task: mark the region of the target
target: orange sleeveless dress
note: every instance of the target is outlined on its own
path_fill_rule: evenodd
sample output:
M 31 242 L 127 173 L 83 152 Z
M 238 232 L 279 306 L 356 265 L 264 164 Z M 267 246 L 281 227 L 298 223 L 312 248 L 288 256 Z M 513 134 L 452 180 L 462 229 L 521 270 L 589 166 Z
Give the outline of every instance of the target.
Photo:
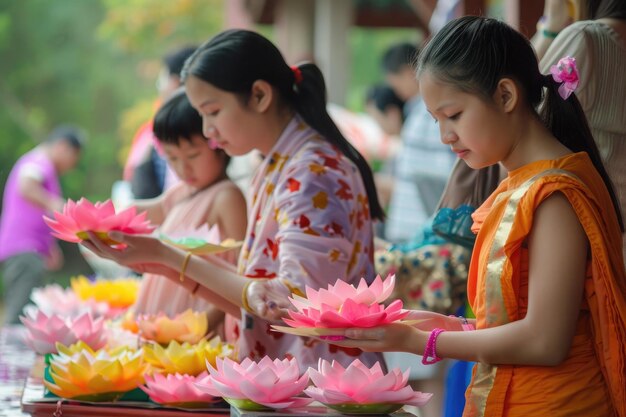
M 487 416 L 545 416 L 626 417 L 626 276 L 622 255 L 622 237 L 608 192 L 587 154 L 583 152 L 569 155 L 555 160 L 537 161 L 511 172 L 484 204 L 474 214 L 474 230 L 478 232 L 468 278 L 468 297 L 477 319 L 477 329 L 499 326 L 525 317 L 528 303 L 528 252 L 522 245 L 531 231 L 535 211 L 539 204 L 554 192 L 562 192 L 572 205 L 589 239 L 591 256 L 588 262 L 584 294 L 577 325 L 577 329 L 568 357 L 562 364 L 552 367 L 475 364 L 471 385 L 467 389 L 464 417 Z

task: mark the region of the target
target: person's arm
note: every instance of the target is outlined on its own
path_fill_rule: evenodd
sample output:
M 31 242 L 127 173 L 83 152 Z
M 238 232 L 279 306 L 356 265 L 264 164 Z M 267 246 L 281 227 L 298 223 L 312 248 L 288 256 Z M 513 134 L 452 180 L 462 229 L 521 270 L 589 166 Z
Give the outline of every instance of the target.
M 109 232 L 110 238 L 125 245 L 124 249 L 113 248 L 104 243 L 99 237 L 88 231 L 89 240 L 83 240 L 81 244 L 101 257 L 109 259 L 143 273 L 148 272 L 162 275 L 173 281 L 178 283 L 193 293 L 197 294 L 227 313 L 239 316 L 239 309 L 242 305 L 241 296 L 244 286 L 249 280 L 233 271 L 220 267 L 218 262 L 213 263 L 208 259 L 190 255 L 184 251 L 165 244 L 155 237 L 144 235 L 131 235 L 118 232 Z
M 409 4 L 414 11 L 425 27 L 428 27 L 429 22 L 431 18 L 436 7 L 437 0 L 410 0 Z
M 163 208 L 163 195 L 150 199 L 132 200 L 131 205 L 136 207 L 137 213 L 146 212 L 147 214 L 147 218 L 152 224 L 161 225 L 165 219 L 165 214 Z
M 554 366 L 566 359 L 571 346 L 582 300 L 589 244 L 583 229 L 571 205 L 562 194 L 558 193 L 546 199 L 537 209 L 528 241 L 529 253 L 529 294 L 527 314 L 524 318 L 501 326 L 473 331 L 447 331 L 440 334 L 436 343 L 436 353 L 441 357 L 495 364 Z M 348 337 L 359 340 L 332 341 L 338 345 L 361 348 L 370 351 L 403 351 L 419 354 L 423 354 L 429 333 L 407 325 L 395 324 L 390 326 L 364 330 L 351 329 L 345 333 Z
M 224 189 L 216 195 L 212 210 L 217 212 L 217 222 L 222 238 L 229 238 L 239 241 L 244 239 L 247 226 L 247 207 L 245 199 L 243 195 L 237 186 L 233 184 L 233 186 Z
M 24 165 L 21 169 L 18 178 L 18 190 L 20 194 L 24 199 L 33 204 L 48 211 L 61 211 L 63 207 L 64 203 L 63 199 L 60 197 L 47 191 L 42 184 L 43 175 L 37 167 L 33 165 Z
M 184 183 L 179 183 L 156 197 L 148 199 L 136 199 L 131 201 L 130 205 L 135 206 L 138 213 L 147 212 L 147 219 L 154 224 L 161 225 L 165 220 L 167 214 L 176 203 L 187 196 L 191 194 L 192 190 L 184 185 Z
M 537 30 L 531 41 L 537 55 L 538 60 L 540 61 L 559 33 L 573 21 L 568 12 L 568 4 L 567 0 L 545 0 L 544 7 L 544 13 L 537 25 Z

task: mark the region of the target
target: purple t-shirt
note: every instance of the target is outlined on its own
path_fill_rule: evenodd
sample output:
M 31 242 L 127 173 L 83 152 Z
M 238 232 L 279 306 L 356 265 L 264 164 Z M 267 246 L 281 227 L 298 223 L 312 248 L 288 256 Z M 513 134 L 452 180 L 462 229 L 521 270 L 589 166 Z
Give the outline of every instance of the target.
M 40 173 L 43 187 L 52 195 L 61 196 L 61 190 L 57 174 L 52 162 L 46 154 L 39 149 L 35 148 L 21 157 L 16 163 L 10 173 L 4 191 L 2 212 L 0 216 L 0 261 L 17 254 L 28 252 L 36 252 L 45 256 L 49 254 L 54 241 L 49 228 L 43 220 L 42 215 L 49 214 L 46 210 L 35 205 L 24 199 L 19 192 L 18 184 L 22 169 L 34 169 Z

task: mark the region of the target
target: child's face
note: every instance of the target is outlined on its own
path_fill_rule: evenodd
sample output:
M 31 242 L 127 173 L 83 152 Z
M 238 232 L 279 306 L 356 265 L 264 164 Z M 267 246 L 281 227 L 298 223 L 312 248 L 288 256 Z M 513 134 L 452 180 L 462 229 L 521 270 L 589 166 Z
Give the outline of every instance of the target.
M 452 150 L 472 168 L 477 169 L 494 164 L 504 159 L 512 150 L 512 137 L 505 113 L 494 104 L 487 101 L 477 95 L 466 93 L 451 85 L 440 81 L 426 70 L 421 76 L 419 82 L 423 99 L 429 111 L 439 124 L 441 139 L 443 144 L 450 146 Z
M 211 144 L 222 149 L 231 156 L 242 155 L 247 153 L 254 149 L 258 139 L 263 133 L 263 124 L 257 113 L 245 107 L 238 96 L 220 89 L 194 76 L 189 76 L 185 83 L 186 92 L 191 104 L 199 113 L 203 121 L 203 133 L 209 140 Z
M 168 163 L 172 168 L 180 179 L 189 185 L 199 189 L 205 188 L 213 183 L 223 175 L 224 171 L 224 161 L 222 157 L 208 146 L 206 139 L 199 135 L 193 135 L 191 141 L 181 138 L 178 145 L 167 143 L 162 145 Z

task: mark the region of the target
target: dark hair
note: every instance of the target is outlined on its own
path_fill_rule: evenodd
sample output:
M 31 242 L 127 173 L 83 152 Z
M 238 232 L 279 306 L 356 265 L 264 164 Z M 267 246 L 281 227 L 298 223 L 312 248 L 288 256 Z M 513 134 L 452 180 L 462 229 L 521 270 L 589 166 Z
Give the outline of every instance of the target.
M 344 137 L 328 114 L 326 107 L 326 88 L 322 73 L 315 64 L 307 63 L 297 66 L 303 78 L 297 83 L 294 72 L 287 64 L 278 49 L 268 39 L 257 33 L 244 30 L 228 30 L 216 36 L 198 48 L 185 64 L 182 74 L 183 80 L 192 75 L 222 90 L 236 94 L 247 99 L 251 93 L 252 84 L 258 80 L 264 80 L 275 88 L 284 102 L 291 107 L 314 129 L 352 161 L 360 171 L 368 196 L 371 218 L 383 219 L 384 215 L 383 210 L 378 200 L 371 170 L 365 159 Z
M 402 112 L 405 102 L 397 96 L 392 88 L 383 84 L 375 85 L 369 88 L 366 95 L 366 102 L 374 104 L 379 111 L 385 112 L 389 106 L 396 107 Z
M 206 141 L 202 131 L 202 119 L 196 110 L 191 106 L 183 88 L 179 88 L 159 109 L 156 114 L 153 121 L 153 132 L 160 143 L 177 145 L 179 147 L 181 139 L 191 142 L 194 135 L 197 135 Z M 221 149 L 216 149 L 215 152 L 219 154 L 223 159 L 226 167 L 230 161 L 230 156 Z
M 171 76 L 180 76 L 182 70 L 185 62 L 193 53 L 197 48 L 196 46 L 188 46 L 173 51 L 167 54 L 163 59 L 163 64 L 167 67 L 168 71 Z
M 626 19 L 626 0 L 587 0 L 587 9 L 588 17 L 593 20 L 603 18 L 609 18 Z
M 52 143 L 60 141 L 64 141 L 77 150 L 81 150 L 84 145 L 86 138 L 86 136 L 83 131 L 79 128 L 74 126 L 68 125 L 60 125 L 55 127 L 45 140 L 46 143 Z
M 490 102 L 499 82 L 504 77 L 512 78 L 519 86 L 523 97 L 534 110 L 540 108 L 539 116 L 542 120 L 560 142 L 574 152 L 587 152 L 596 169 L 604 180 L 614 206 L 622 231 L 624 227 L 619 204 L 614 188 L 604 167 L 581 105 L 574 93 L 566 100 L 562 99 L 558 92 L 559 84 L 554 81 L 551 76 L 545 76 L 540 73 L 536 56 L 528 40 L 518 32 L 506 24 L 494 19 L 472 16 L 466 16 L 447 23 L 431 40 L 419 56 L 417 70 L 418 76 L 426 70 L 431 71 L 439 79 L 468 93 L 478 95 Z
M 407 66 L 413 68 L 420 50 L 415 45 L 408 43 L 400 43 L 387 49 L 382 58 L 382 67 L 384 73 L 397 73 L 401 71 L 403 67 Z

